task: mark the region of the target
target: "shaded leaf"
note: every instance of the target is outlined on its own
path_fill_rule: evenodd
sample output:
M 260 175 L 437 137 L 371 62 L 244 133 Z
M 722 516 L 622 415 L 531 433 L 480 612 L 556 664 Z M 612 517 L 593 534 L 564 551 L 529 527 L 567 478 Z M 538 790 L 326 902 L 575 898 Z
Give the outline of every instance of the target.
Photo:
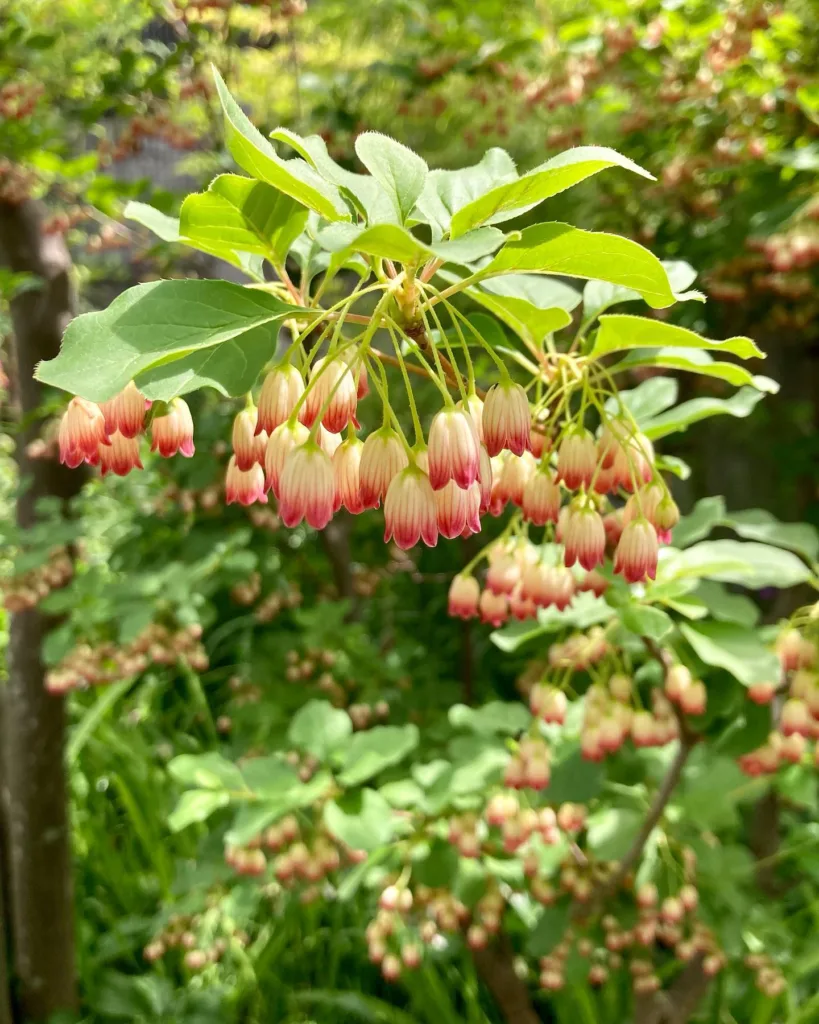
M 213 790 L 196 789 L 183 792 L 174 810 L 168 815 L 168 826 L 172 832 L 178 832 L 191 824 L 205 821 L 215 811 L 227 805 L 230 801 L 229 793 L 225 790 Z
M 353 795 L 347 795 L 339 801 L 330 801 L 325 805 L 323 817 L 324 825 L 333 836 L 351 849 L 373 850 L 389 841 L 393 834 L 393 823 L 392 810 L 383 796 L 371 789 L 366 788 Z
M 349 716 L 345 711 L 333 707 L 329 702 L 314 699 L 309 701 L 298 710 L 291 721 L 288 731 L 288 740 L 296 747 L 314 755 L 321 761 L 326 761 L 332 753 L 340 749 L 352 734 L 352 724 Z
M 778 680 L 780 673 L 779 659 L 776 653 L 765 646 L 756 631 L 733 623 L 725 622 L 680 623 L 680 631 L 703 662 L 726 670 L 746 687 L 759 682 L 770 682 Z
M 528 709 L 520 702 L 510 702 L 492 701 L 476 709 L 458 703 L 451 707 L 448 713 L 449 721 L 454 728 L 464 728 L 480 734 L 504 734 L 515 735 L 525 730 L 531 722 L 532 716 Z
M 354 734 L 345 749 L 342 770 L 339 776 L 340 783 L 345 786 L 353 786 L 358 785 L 387 768 L 401 761 L 418 745 L 419 737 L 418 728 L 413 723 L 402 726 L 381 726 Z

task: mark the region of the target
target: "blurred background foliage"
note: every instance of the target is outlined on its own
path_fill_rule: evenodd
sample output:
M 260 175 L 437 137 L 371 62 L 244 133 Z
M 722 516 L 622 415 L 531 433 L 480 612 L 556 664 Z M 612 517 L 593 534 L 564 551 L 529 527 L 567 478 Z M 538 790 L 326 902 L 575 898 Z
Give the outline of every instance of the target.
M 549 217 L 632 236 L 664 259 L 683 259 L 695 266 L 708 303 L 683 305 L 672 315 L 710 337 L 749 333 L 769 355 L 761 371 L 783 384 L 746 419 L 723 418 L 693 427 L 666 449 L 691 464 L 691 477 L 675 485 L 684 512 L 703 494 L 725 494 L 729 508 L 762 507 L 789 521 L 819 522 L 819 193 L 819 34 L 812 0 L 760 4 L 707 0 L 369 0 L 180 1 L 4 0 L 0 25 L 0 199 L 34 193 L 48 206 L 47 231 L 64 236 L 73 256 L 81 309 L 100 307 L 133 282 L 163 276 L 223 274 L 209 257 L 191 258 L 121 218 L 128 199 L 174 214 L 184 194 L 229 167 L 208 67 L 213 61 L 258 126 L 321 134 L 335 159 L 354 168 L 353 140 L 363 130 L 380 130 L 415 148 L 432 166 L 457 167 L 500 145 L 526 170 L 571 145 L 611 145 L 651 170 L 657 180 L 634 191 L 623 175 L 600 176 L 548 202 Z M 6 608 L 22 577 L 47 565 L 55 542 L 79 549 L 73 581 L 45 597 L 41 607 L 64 617 L 43 651 L 57 688 L 71 690 L 68 750 L 83 1020 L 166 1022 L 494 1022 L 500 1019 L 463 948 L 452 943 L 407 982 L 390 987 L 366 958 L 367 898 L 303 903 L 224 864 L 224 815 L 171 832 L 167 822 L 181 791 L 167 764 L 176 756 L 218 751 L 231 760 L 288 747 L 288 722 L 306 700 L 319 696 L 347 709 L 355 725 L 417 723 L 429 751 L 448 737 L 447 708 L 460 701 L 514 700 L 531 651 L 501 653 L 483 629 L 446 618 L 446 584 L 470 554 L 469 541 L 443 544 L 414 561 L 384 548 L 372 519 L 347 523 L 339 533 L 281 532 L 273 511 L 224 509 L 220 490 L 231 405 L 211 396 L 196 409 L 197 456 L 185 464 L 148 461 L 144 475 L 86 486 L 70 524 L 51 521 L 24 537 L 10 515 L 18 483 L 9 454 L 14 427 L 7 408 L 0 471 Z M 748 972 L 723 976 L 702 1011 L 702 1021 L 819 1021 L 816 991 L 817 792 L 813 771 L 796 765 L 775 779 L 781 845 L 766 855 L 778 869 L 771 900 L 754 886 L 756 789 L 725 759 L 719 818 L 711 813 L 711 791 L 684 806 L 692 829 L 728 855 L 712 864 L 715 891 L 730 878 L 731 911 L 746 948 L 774 951 L 789 983 L 782 1004 L 756 993 Z M 77 690 L 62 672 L 72 656 L 100 686 Z M 722 394 L 718 380 L 681 380 L 682 397 Z M 153 658 L 128 662 L 135 639 L 155 626 Z M 770 621 L 792 611 L 792 595 L 763 594 Z M 576 1005 L 558 1000 L 543 1007 L 544 1019 L 578 1020 Z M 25 277 L 0 274 L 0 301 L 27 287 Z M 0 304 L 0 335 L 11 328 Z

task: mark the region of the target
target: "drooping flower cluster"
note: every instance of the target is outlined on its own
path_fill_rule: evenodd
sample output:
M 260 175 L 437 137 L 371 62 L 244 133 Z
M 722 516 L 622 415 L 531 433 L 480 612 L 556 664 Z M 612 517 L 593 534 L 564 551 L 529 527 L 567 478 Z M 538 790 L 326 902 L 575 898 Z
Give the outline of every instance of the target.
M 0 581 L 0 590 L 3 596 L 3 604 L 6 610 L 13 613 L 33 608 L 51 592 L 64 586 L 72 579 L 74 570 L 73 563 L 64 545 L 58 545 L 48 552 L 42 564 Z

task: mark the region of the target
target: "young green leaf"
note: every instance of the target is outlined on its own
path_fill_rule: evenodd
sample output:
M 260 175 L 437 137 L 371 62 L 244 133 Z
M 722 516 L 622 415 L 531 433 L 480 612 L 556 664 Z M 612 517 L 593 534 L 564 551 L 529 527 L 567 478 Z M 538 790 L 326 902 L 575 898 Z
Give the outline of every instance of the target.
M 394 821 L 391 807 L 380 793 L 366 787 L 357 795 L 344 797 L 340 802 L 330 800 L 324 807 L 324 824 L 332 836 L 351 849 L 371 851 L 385 844 L 392 838 Z
M 651 252 L 637 243 L 616 235 L 581 230 L 570 225 L 556 222 L 535 225 L 523 230 L 519 238 L 508 241 L 504 247 L 480 273 L 484 279 L 497 275 L 522 272 L 560 274 L 573 277 L 598 279 L 635 289 L 652 307 L 661 308 L 672 305 L 676 300 L 663 265 Z
M 431 170 L 416 207 L 415 215 L 421 217 L 432 229 L 435 236 L 440 237 L 449 233 L 453 216 L 464 207 L 497 186 L 518 179 L 515 164 L 510 155 L 500 148 L 492 148 L 486 152 L 478 164 L 453 170 Z
M 766 357 L 751 338 L 741 336 L 729 338 L 722 341 L 710 340 L 682 327 L 656 320 L 625 314 L 610 314 L 600 318 L 600 326 L 590 356 L 596 358 L 617 351 L 640 348 L 684 349 L 705 349 L 718 353 L 728 353 L 743 359 Z
M 333 707 L 329 702 L 312 699 L 302 706 L 292 719 L 288 731 L 288 741 L 300 749 L 312 754 L 321 761 L 327 760 L 331 754 L 345 745 L 352 733 L 352 726 L 350 718 L 344 711 Z
M 769 587 L 787 588 L 807 581 L 812 576 L 809 567 L 792 552 L 764 544 L 731 540 L 702 541 L 682 551 L 668 550 L 667 557 L 659 561 L 657 583 L 677 578 L 704 578 L 726 583 L 734 583 L 754 589 Z
M 250 121 L 233 98 L 218 71 L 214 67 L 213 72 L 217 90 L 225 117 L 227 147 L 237 163 L 252 176 L 273 186 L 329 220 L 350 220 L 350 214 L 336 187 L 315 172 L 311 166 L 301 159 L 284 161 L 276 153 L 273 147 Z
M 220 175 L 211 183 L 207 192 L 189 195 L 183 203 L 180 215 L 180 231 L 183 236 L 212 246 L 222 244 L 237 250 L 256 253 L 269 258 L 274 264 L 283 265 L 292 244 L 305 227 L 308 211 L 299 203 L 266 183 L 235 175 Z
M 425 244 L 414 236 L 404 227 L 394 224 L 380 224 L 362 229 L 358 225 L 334 224 L 321 231 L 318 236 L 319 243 L 332 252 L 339 253 L 359 252 L 404 263 L 417 263 L 433 258 L 438 258 L 446 263 L 467 264 L 493 253 L 505 242 L 505 236 L 499 230 L 491 227 L 480 228 L 454 241 L 445 240 Z
M 390 766 L 399 762 L 418 746 L 419 738 L 418 728 L 413 724 L 402 726 L 382 726 L 354 734 L 346 747 L 343 765 L 339 780 L 343 786 L 357 786 Z
M 747 418 L 764 396 L 763 392 L 753 387 L 744 387 L 727 399 L 721 399 L 708 397 L 693 399 L 669 410 L 642 424 L 641 429 L 650 440 L 657 440 L 669 435 L 683 431 L 695 422 L 717 415 L 730 415 L 736 418 Z
M 691 372 L 723 380 L 736 386 L 748 385 L 766 393 L 774 394 L 778 392 L 779 384 L 767 377 L 751 374 L 745 367 L 726 361 L 715 361 L 708 351 L 699 349 L 658 348 L 660 349 L 637 349 L 609 369 L 612 374 L 647 366 L 657 366 Z
M 622 302 L 640 300 L 642 295 L 633 289 L 613 285 L 603 281 L 592 280 L 588 282 L 583 291 L 584 321 L 589 323 L 608 308 Z M 685 261 L 662 261 L 672 289 L 678 301 L 694 298 L 705 298 L 698 292 L 686 292 L 697 276 L 696 271 Z
M 363 164 L 392 200 L 400 223 L 408 220 L 423 189 L 429 172 L 426 162 L 417 154 L 388 136 L 375 132 L 364 132 L 357 137 L 355 143 L 356 153 Z
M 734 623 L 710 622 L 680 623 L 680 631 L 703 662 L 726 670 L 746 687 L 759 682 L 777 682 L 781 672 L 778 655 L 761 642 L 757 631 Z
M 264 362 L 258 363 L 263 348 L 269 357 L 274 352 L 278 325 L 286 317 L 305 312 L 263 291 L 225 282 L 189 279 L 151 282 L 128 289 L 103 311 L 84 314 L 69 322 L 58 357 L 38 365 L 36 377 L 43 382 L 100 403 L 122 390 L 130 380 L 147 376 L 142 391 L 152 400 L 174 396 L 163 383 L 172 367 L 167 364 L 190 357 L 177 377 L 185 392 L 207 383 L 228 395 L 237 393 L 233 388 L 246 382 L 248 366 L 257 374 Z M 155 366 L 159 372 L 152 377 L 148 374 Z
M 496 223 L 518 215 L 534 207 L 544 200 L 609 167 L 619 166 L 651 180 L 653 176 L 631 160 L 607 147 L 587 146 L 567 150 L 517 179 L 496 187 L 459 210 L 452 218 L 451 233 L 453 238 L 482 223 Z
M 217 810 L 228 805 L 230 799 L 229 794 L 223 790 L 219 791 L 194 789 L 183 792 L 174 810 L 168 815 L 168 826 L 172 832 L 179 832 L 190 824 L 202 822 Z

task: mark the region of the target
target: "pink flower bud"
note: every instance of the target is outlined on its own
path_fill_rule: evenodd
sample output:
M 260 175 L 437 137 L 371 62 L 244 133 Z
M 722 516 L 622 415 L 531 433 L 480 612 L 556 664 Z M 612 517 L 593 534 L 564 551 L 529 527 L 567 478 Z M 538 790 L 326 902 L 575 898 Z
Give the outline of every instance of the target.
M 110 435 L 110 444 L 100 444 L 98 451 L 102 477 L 111 472 L 119 476 L 126 476 L 133 468 L 143 469 L 139 451 L 139 439 L 135 436 L 128 438 L 118 431 L 116 431 Z
M 384 426 L 369 435 L 364 442 L 360 465 L 361 498 L 365 508 L 377 508 L 387 492 L 389 486 L 396 475 L 408 465 L 408 457 L 403 444 L 395 431 Z
M 614 461 L 611 469 L 615 483 L 630 491 L 651 480 L 653 475 L 654 451 L 651 443 L 642 433 L 636 433 L 625 440 L 623 445 L 617 448 Z
M 166 415 L 156 416 L 151 420 L 151 451 L 158 451 L 162 457 L 170 457 L 178 452 L 185 457 L 191 457 L 195 452 L 193 439 L 194 429 L 193 421 L 187 403 L 182 399 L 177 397 L 168 402 Z
M 467 490 L 462 489 L 451 479 L 443 488 L 435 491 L 435 501 L 438 529 L 445 538 L 450 539 L 462 535 L 466 530 L 468 534 L 480 532 L 479 506 L 480 496 L 479 485 L 474 484 Z
M 487 588 L 481 594 L 479 604 L 480 617 L 482 622 L 491 624 L 497 628 L 507 620 L 509 612 L 507 596 L 500 594 L 496 594 Z
M 123 391 L 100 406 L 105 418 L 106 433 L 111 434 L 117 431 L 125 438 L 130 439 L 135 437 L 142 432 L 145 413 L 150 404 L 138 390 L 134 382 L 130 381 Z
M 323 427 L 319 427 L 316 437 L 317 442 L 323 451 L 332 459 L 336 451 L 340 446 L 342 442 L 342 436 L 338 433 L 332 433 Z
M 484 446 L 481 446 L 479 453 L 479 476 L 478 481 L 480 489 L 480 498 L 479 513 L 484 514 L 489 510 L 492 498 L 493 475 L 492 462 Z
M 513 554 L 507 552 L 503 552 L 496 555 L 492 555 L 486 581 L 488 589 L 497 594 L 508 595 L 512 593 L 521 578 L 521 569 Z
M 535 459 L 540 460 L 545 452 L 549 450 L 551 446 L 551 439 L 547 436 L 545 424 L 541 422 L 534 422 L 530 425 L 529 444 L 529 449 Z
M 256 432 L 266 431 L 270 435 L 279 426 L 287 421 L 293 412 L 299 399 L 304 391 L 304 383 L 301 375 L 296 367 L 285 362 L 267 374 L 263 382 L 259 398 Z
M 104 415 L 99 406 L 79 397 L 73 397 L 69 403 L 60 423 L 58 439 L 60 452 L 60 462 L 72 468 L 77 468 L 84 460 L 96 465 L 99 447 L 109 445 Z
M 309 436 L 309 429 L 300 422 L 291 423 L 286 421 L 274 429 L 267 443 L 264 464 L 266 478 L 265 483 L 267 489 L 272 490 L 275 496 L 280 498 L 280 482 L 287 456 L 292 449 L 305 443 Z
M 599 597 L 605 593 L 610 584 L 606 578 L 596 571 L 591 571 L 586 574 L 581 582 L 578 583 L 577 590 L 585 592 L 587 591 L 592 593 Z
M 706 711 L 707 697 L 707 692 L 704 683 L 699 680 L 695 680 L 688 686 L 683 689 L 679 699 L 680 708 L 685 713 L 691 715 L 701 715 Z
M 257 421 L 256 409 L 252 407 L 241 410 L 235 417 L 232 432 L 232 445 L 236 462 L 238 469 L 244 472 L 250 470 L 256 461 L 257 450 L 255 440 Z
M 485 445 L 490 456 L 497 456 L 504 448 L 519 456 L 528 448 L 531 422 L 529 404 L 525 389 L 510 380 L 506 380 L 490 388 L 484 401 L 482 420 L 482 426 Z
M 561 441 L 558 451 L 558 460 L 557 479 L 563 482 L 569 490 L 575 490 L 581 486 L 588 487 L 592 480 L 597 462 L 597 449 L 592 435 L 588 430 L 578 429 L 569 434 Z
M 537 605 L 529 598 L 522 593 L 522 587 L 519 582 L 508 599 L 510 613 L 517 621 L 525 621 L 529 619 L 533 619 L 537 617 Z
M 504 504 L 509 502 L 522 507 L 526 485 L 534 473 L 536 463 L 528 451 L 519 457 L 508 452 L 503 460 L 502 467 L 497 478 L 497 484 L 492 499 L 496 498 Z
M 780 720 L 780 727 L 786 737 L 796 733 L 806 736 L 811 736 L 813 725 L 808 707 L 803 700 L 791 698 L 783 704 Z
M 762 682 L 751 685 L 748 690 L 747 694 L 750 700 L 760 705 L 765 705 L 770 703 L 774 696 L 776 691 L 776 683 L 772 682 Z
M 437 544 L 438 532 L 434 492 L 427 476 L 417 465 L 412 464 L 403 469 L 392 480 L 387 491 L 384 503 L 385 527 L 385 542 L 392 540 L 403 550 L 411 549 L 421 538 L 427 546 L 433 547 Z
M 249 506 L 255 502 L 267 503 L 267 496 L 265 490 L 264 472 L 261 466 L 254 462 L 248 470 L 243 471 L 238 467 L 235 456 L 231 456 L 227 470 L 225 487 L 227 505 L 237 502 L 245 506 Z
M 336 450 L 332 458 L 335 483 L 335 496 L 334 500 L 335 510 L 343 506 L 352 514 L 358 514 L 364 510 L 364 504 L 361 497 L 360 484 L 360 465 L 363 447 L 363 443 L 356 437 L 348 437 Z
M 628 583 L 642 582 L 647 578 L 655 579 L 658 556 L 658 539 L 653 526 L 644 519 L 637 519 L 626 525 L 616 549 L 614 561 L 614 572 L 622 574 Z
M 471 575 L 459 574 L 454 577 L 449 589 L 448 600 L 448 612 L 450 616 L 461 618 L 465 620 L 475 617 L 478 612 L 478 605 L 480 598 L 480 588 L 477 580 Z
M 292 448 L 286 456 L 279 486 L 279 510 L 282 521 L 287 527 L 294 527 L 304 519 L 315 529 L 323 529 L 332 518 L 335 501 L 335 485 L 332 461 L 316 442 L 309 439 L 300 446 Z
M 571 604 L 575 591 L 575 582 L 571 572 L 563 567 L 549 567 L 546 571 L 546 579 L 543 591 L 543 599 L 540 603 L 543 607 L 554 606 L 560 610 L 567 608 Z
M 434 490 L 441 490 L 451 479 L 459 487 L 465 489 L 473 484 L 479 477 L 479 443 L 477 431 L 470 415 L 461 409 L 450 408 L 442 410 L 433 418 L 429 433 L 429 480 Z
M 543 526 L 549 522 L 557 523 L 560 510 L 560 486 L 552 480 L 547 467 L 542 464 L 537 471 L 533 473 L 525 485 L 522 498 L 522 509 L 524 518 L 536 526 Z
M 598 512 L 590 506 L 579 507 L 573 504 L 569 506 L 569 514 L 562 540 L 565 548 L 564 562 L 568 568 L 578 562 L 585 570 L 591 570 L 603 562 L 605 553 L 605 531 L 602 519 Z
M 480 443 L 483 444 L 483 430 L 482 426 L 483 408 L 483 401 L 474 392 L 467 396 L 466 405 L 462 402 L 458 403 L 458 408 L 464 408 L 466 412 L 470 415 L 475 427 L 478 437 Z
M 357 385 L 349 366 L 344 359 L 323 357 L 316 360 L 311 371 L 307 397 L 305 402 L 303 420 L 310 427 L 320 414 L 323 426 L 332 433 L 339 433 L 351 422 L 356 428 Z

